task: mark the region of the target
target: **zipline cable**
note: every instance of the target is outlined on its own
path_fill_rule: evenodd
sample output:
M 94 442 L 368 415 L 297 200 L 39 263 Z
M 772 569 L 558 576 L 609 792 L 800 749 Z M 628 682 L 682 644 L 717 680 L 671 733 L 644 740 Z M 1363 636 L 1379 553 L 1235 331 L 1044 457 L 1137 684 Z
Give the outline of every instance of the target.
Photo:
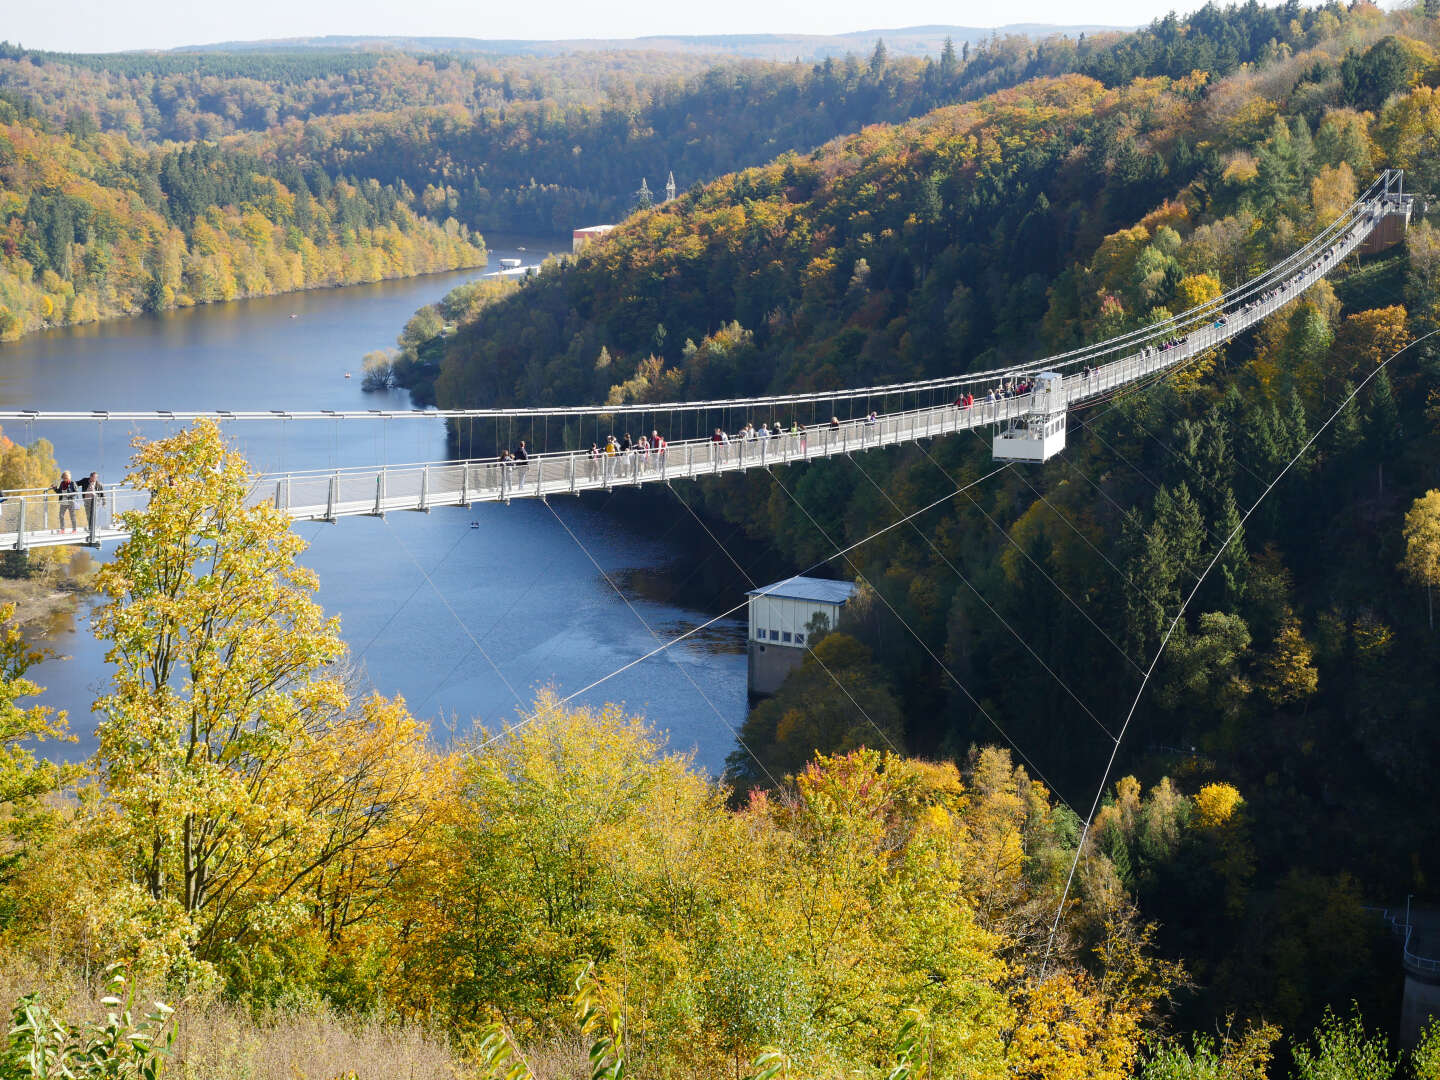
M 547 498 L 541 500 L 564 530 L 586 556 L 597 571 L 655 641 L 658 645 L 663 643 L 659 635 L 604 569 L 589 550 L 559 514 Z M 744 739 L 737 728 L 727 720 L 709 696 L 705 693 L 683 665 L 671 657 L 667 657 L 680 671 L 706 704 L 775 787 L 779 788 L 779 783 L 763 762 Z
M 1048 964 L 1075 873 L 1124 737 L 1133 719 L 1139 703 L 1161 657 L 1183 616 L 1207 577 L 1258 507 L 1340 414 L 1388 364 L 1420 343 L 1440 333 L 1438 329 L 1430 331 L 1408 343 L 1381 363 L 1360 383 L 1316 430 L 1280 470 L 1241 517 L 1224 541 L 1217 549 L 1202 573 L 1175 613 L 1131 703 L 1100 779 L 1089 813 L 1086 817 L 1049 934 L 1041 967 L 1042 978 Z

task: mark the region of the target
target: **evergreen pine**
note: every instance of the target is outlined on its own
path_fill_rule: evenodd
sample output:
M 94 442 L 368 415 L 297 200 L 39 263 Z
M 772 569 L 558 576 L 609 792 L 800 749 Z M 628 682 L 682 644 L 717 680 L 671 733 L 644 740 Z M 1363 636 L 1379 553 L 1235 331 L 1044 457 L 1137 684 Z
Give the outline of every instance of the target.
M 1330 429 L 1330 443 L 1333 455 L 1342 466 L 1350 461 L 1363 442 L 1364 434 L 1359 407 L 1353 396 L 1355 392 L 1354 384 L 1346 379 L 1341 388 L 1341 399 L 1346 402 L 1339 411 Z
M 869 71 L 872 76 L 878 78 L 884 73 L 888 60 L 888 51 L 883 40 L 878 38 L 869 62 Z
M 953 76 L 958 66 L 956 51 L 951 36 L 946 36 L 939 63 L 940 73 L 943 78 L 947 79 Z
M 1367 421 L 1367 441 L 1372 451 L 1381 458 L 1391 455 L 1398 449 L 1403 435 L 1398 407 L 1388 372 L 1382 369 L 1373 379 L 1370 392 L 1370 406 Z
M 1155 499 L 1154 525 L 1164 534 L 1175 578 L 1186 583 L 1198 576 L 1205 560 L 1205 528 L 1200 510 L 1188 487 L 1182 481 L 1171 490 L 1161 489 Z
M 1244 592 L 1248 564 L 1242 520 L 1231 489 L 1227 485 L 1223 492 L 1220 512 L 1214 520 L 1214 532 L 1218 543 L 1226 543 L 1217 565 L 1221 609 L 1229 613 L 1235 613 Z M 1233 532 L 1235 537 L 1227 541 Z
M 1283 418 L 1284 446 L 1287 461 L 1301 455 L 1310 437 L 1307 418 L 1303 403 L 1297 390 L 1292 385 L 1290 389 Z
M 1370 406 L 1366 426 L 1366 445 L 1377 465 L 1377 494 L 1384 495 L 1384 466 L 1386 461 L 1398 451 L 1403 436 L 1398 407 L 1387 371 L 1382 368 L 1372 381 L 1370 395 Z
M 1125 556 L 1124 620 L 1126 649 L 1133 658 L 1148 656 L 1163 634 L 1168 621 L 1178 608 L 1180 599 L 1175 583 L 1176 574 L 1164 531 L 1158 523 L 1147 530 L 1139 514 L 1131 509 L 1123 521 L 1121 549 Z M 1157 495 L 1157 503 L 1169 501 L 1169 495 L 1162 489 L 1161 495 Z

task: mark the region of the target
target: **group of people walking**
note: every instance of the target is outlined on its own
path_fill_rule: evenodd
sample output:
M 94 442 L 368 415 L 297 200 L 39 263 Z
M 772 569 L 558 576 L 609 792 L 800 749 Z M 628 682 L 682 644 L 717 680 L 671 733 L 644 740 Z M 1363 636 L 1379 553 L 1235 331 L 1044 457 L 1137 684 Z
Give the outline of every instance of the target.
M 1021 396 L 1034 390 L 1034 381 L 1026 378 L 1015 378 L 1000 383 L 989 390 L 984 400 L 987 404 L 1001 400 Z M 964 391 L 957 396 L 953 406 L 958 409 L 967 410 L 973 407 L 976 399 L 971 391 Z
M 628 431 L 620 438 L 613 434 L 607 436 L 604 445 L 593 442 L 588 454 L 590 479 L 609 478 L 617 474 L 619 461 L 635 461 L 635 466 L 643 470 L 658 469 L 663 465 L 668 448 L 668 442 L 655 428 L 648 436 L 643 433 L 635 440 Z

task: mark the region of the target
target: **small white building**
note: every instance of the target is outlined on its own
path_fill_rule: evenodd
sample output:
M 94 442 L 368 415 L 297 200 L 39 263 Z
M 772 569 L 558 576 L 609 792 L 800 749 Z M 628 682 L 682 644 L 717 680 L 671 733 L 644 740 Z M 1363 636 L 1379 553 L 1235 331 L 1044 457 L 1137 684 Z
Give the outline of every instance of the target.
M 601 224 L 572 230 L 572 254 L 580 252 L 587 244 L 604 236 L 615 228 L 615 224 Z
M 796 576 L 749 592 L 748 671 L 749 690 L 752 695 L 773 695 L 790 671 L 803 661 L 816 615 L 823 615 L 830 630 L 837 625 L 841 610 L 856 592 L 855 583 L 802 576 Z

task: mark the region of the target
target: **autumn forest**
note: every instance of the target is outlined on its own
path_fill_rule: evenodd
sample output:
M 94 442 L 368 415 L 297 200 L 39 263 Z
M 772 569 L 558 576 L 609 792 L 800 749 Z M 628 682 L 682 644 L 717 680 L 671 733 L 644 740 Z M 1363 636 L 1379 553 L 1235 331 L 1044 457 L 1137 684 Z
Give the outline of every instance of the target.
M 285 515 L 248 499 L 249 466 L 211 423 L 136 448 L 131 480 L 153 496 L 92 582 L 112 679 L 95 701 L 96 755 L 81 766 L 52 765 L 44 743 L 91 719 L 56 715 L 27 675 L 41 657 L 0 607 L 0 1005 L 15 1008 L 0 1075 L 559 1078 L 1004 1077 L 1046 1080 L 1440 1080 L 1440 1023 L 1401 1037 L 1402 948 L 1379 908 L 1439 903 L 1440 652 L 1431 594 L 1440 577 L 1440 89 L 1440 7 L 1289 3 L 1174 14 L 1132 33 L 993 39 L 917 59 L 874 52 L 811 64 L 624 53 L 533 56 L 322 50 L 83 55 L 0 47 L 0 337 L 181 306 L 483 265 L 485 232 L 554 233 L 614 220 L 611 234 L 521 280 L 472 282 L 419 312 L 368 370 L 441 407 L 639 404 L 841 389 L 1017 365 L 1163 321 L 1260 273 L 1331 223 L 1384 168 L 1402 168 L 1416 208 L 1403 242 L 1364 250 L 1257 327 L 1158 381 L 1071 414 L 1067 450 L 1047 464 L 997 470 L 985 437 L 954 437 L 626 495 L 625 515 L 645 523 L 694 512 L 694 571 L 761 579 L 807 568 L 860 583 L 856 599 L 777 692 L 749 709 L 722 777 L 709 775 L 623 707 L 580 708 L 547 691 L 516 721 L 442 739 L 397 698 L 366 692 Z M 0 476 L 7 489 L 49 482 L 49 445 L 3 443 Z M 517 432 L 456 430 L 456 451 L 498 453 Z M 636 194 L 672 171 L 681 193 L 663 204 Z M 548 448 L 581 447 L 582 432 L 560 429 Z

